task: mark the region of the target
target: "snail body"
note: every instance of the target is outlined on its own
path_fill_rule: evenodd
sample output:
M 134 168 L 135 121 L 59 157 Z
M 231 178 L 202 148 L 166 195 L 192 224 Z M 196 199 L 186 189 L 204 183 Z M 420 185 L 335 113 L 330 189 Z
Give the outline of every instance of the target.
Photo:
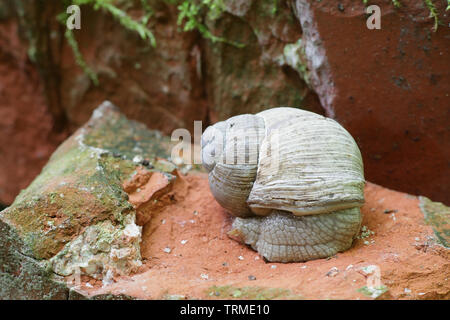
M 294 108 L 273 108 L 253 115 L 249 114 L 236 116 L 208 127 L 202 137 L 202 155 L 205 168 L 209 171 L 209 182 L 212 193 L 221 206 L 236 217 L 229 235 L 253 248 L 269 261 L 285 262 L 304 261 L 331 256 L 350 247 L 359 230 L 361 222 L 360 208 L 364 202 L 363 188 L 364 184 L 363 164 L 360 152 L 354 140 L 348 132 L 335 121 L 314 113 Z

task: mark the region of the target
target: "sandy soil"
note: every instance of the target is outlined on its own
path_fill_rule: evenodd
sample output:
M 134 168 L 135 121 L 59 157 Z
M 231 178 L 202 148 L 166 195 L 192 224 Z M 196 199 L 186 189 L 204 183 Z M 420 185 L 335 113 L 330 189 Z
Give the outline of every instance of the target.
M 102 287 L 100 282 L 89 281 L 94 288 L 87 288 L 85 282 L 81 289 L 91 295 L 106 293 L 125 294 L 144 299 L 182 298 L 193 299 L 267 298 L 332 299 L 372 299 L 357 290 L 367 285 L 372 278 L 362 269 L 370 265 L 380 267 L 381 281 L 389 290 L 378 298 L 423 299 L 450 299 L 450 261 L 449 251 L 432 241 L 432 229 L 426 225 L 416 197 L 384 188 L 368 182 L 365 189 L 366 203 L 362 209 L 364 226 L 375 233 L 361 239 L 355 240 L 352 248 L 331 258 L 311 261 L 304 263 L 267 263 L 252 249 L 231 239 L 226 235 L 231 223 L 231 217 L 219 205 L 210 193 L 206 174 L 195 173 L 181 178 L 162 198 L 165 205 L 158 207 L 144 226 L 141 247 L 144 264 L 139 273 L 129 277 L 117 278 L 115 283 Z M 144 183 L 161 183 L 154 179 L 143 179 Z M 142 188 L 154 192 L 154 188 Z

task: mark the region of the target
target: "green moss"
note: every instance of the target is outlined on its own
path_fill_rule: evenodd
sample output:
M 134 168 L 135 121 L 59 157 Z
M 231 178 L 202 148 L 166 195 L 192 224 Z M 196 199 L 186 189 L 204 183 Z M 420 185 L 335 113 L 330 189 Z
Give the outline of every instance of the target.
M 142 156 L 151 159 L 167 154 L 168 148 L 167 139 L 159 136 L 156 132 L 147 130 L 145 126 L 126 119 L 116 108 L 109 104 L 105 104 L 95 112 L 90 122 L 71 137 L 58 148 L 40 174 L 16 199 L 12 205 L 0 213 L 0 240 L 0 296 L 19 297 L 23 296 L 44 298 L 67 297 L 68 292 L 66 287 L 56 284 L 48 262 L 53 257 L 70 253 L 68 243 L 73 244 L 85 230 L 92 230 L 96 236 L 91 245 L 94 252 L 106 250 L 113 241 L 121 241 L 121 233 L 127 225 L 134 222 L 135 212 L 131 204 L 127 201 L 128 196 L 122 188 L 122 183 L 130 177 L 140 165 L 131 160 L 137 152 Z M 21 264 L 26 263 L 24 259 L 34 266 L 21 278 Z M 37 283 L 19 284 L 31 277 L 36 279 Z M 35 292 L 40 285 L 45 286 L 39 294 Z M 131 244 L 139 248 L 139 242 Z M 142 149 L 136 151 L 137 146 Z
M 272 16 L 275 16 L 277 14 L 278 10 L 278 0 L 272 0 L 272 6 L 271 10 Z
M 24 244 L 16 230 L 11 226 L 5 223 L 0 218 L 0 299 L 15 299 L 19 300 L 40 299 L 67 299 L 68 295 L 68 290 L 65 284 L 54 278 L 52 273 L 47 264 L 41 263 L 27 255 L 26 244 Z
M 64 34 L 65 38 L 67 42 L 71 48 L 75 58 L 75 61 L 82 69 L 88 76 L 96 87 L 97 86 L 99 85 L 98 74 L 87 64 L 80 50 L 79 51 L 78 43 L 75 38 L 74 32 L 71 30 L 67 28 Z M 29 52 L 29 56 L 31 56 L 30 51 Z M 30 45 L 30 49 L 33 48 Z M 31 60 L 34 61 L 36 60 Z
M 392 0 L 392 5 L 393 3 L 394 7 L 398 8 L 402 5 L 401 4 L 399 0 Z M 363 4 L 367 6 L 368 4 L 369 6 L 369 0 L 362 0 Z
M 218 19 L 225 11 L 225 6 L 223 0 L 209 0 L 193 1 L 183 0 L 185 1 L 180 1 L 177 7 L 179 12 L 177 24 L 182 26 L 182 30 L 186 32 L 196 30 L 206 39 L 210 40 L 214 43 L 219 42 L 228 44 L 240 48 L 246 46 L 242 43 L 231 41 L 224 37 L 217 36 L 212 33 L 205 23 L 204 19 L 214 20 Z
M 83 138 L 83 143 L 89 146 L 102 149 L 114 156 L 120 159 L 132 160 L 137 155 L 138 155 L 153 162 L 156 156 L 166 158 L 170 155 L 170 139 L 162 136 L 158 131 L 149 130 L 145 125 L 128 119 L 120 113 L 115 113 L 107 117 L 97 125 L 98 129 L 87 132 Z
M 151 30 L 146 25 L 152 13 L 151 9 L 146 1 L 142 0 L 143 7 L 145 14 L 141 21 L 135 21 L 124 11 L 113 4 L 111 0 L 65 0 L 62 7 L 66 8 L 71 5 L 88 5 L 97 10 L 101 9 L 101 10 L 110 14 L 126 29 L 137 33 L 144 40 L 148 40 L 152 47 L 156 47 L 156 40 Z M 100 84 L 96 73 L 85 61 L 80 51 L 73 31 L 66 28 L 65 35 L 66 40 L 71 48 L 74 55 L 76 63 L 80 66 L 93 82 L 96 85 Z M 64 10 L 57 16 L 57 20 L 65 26 L 67 20 L 69 16 Z
M 125 216 L 134 210 L 128 201 L 128 197 L 122 188 L 123 181 L 128 178 L 138 165 L 129 160 L 115 157 L 107 150 L 103 153 L 95 149 L 73 143 L 77 139 L 73 138 L 58 149 L 38 177 L 16 199 L 13 205 L 5 211 L 4 216 L 18 228 L 35 257 L 39 259 L 48 259 L 58 252 L 69 241 L 79 233 L 84 226 L 105 219 L 111 219 L 122 225 Z M 102 122 L 100 126 L 86 134 L 85 138 L 97 148 L 108 147 L 115 151 L 124 153 L 131 157 L 133 153 L 129 151 L 138 139 L 151 140 L 143 144 L 144 155 L 156 157 L 157 152 L 163 153 L 159 148 L 151 147 L 150 143 L 156 145 L 154 133 L 138 126 L 126 125 L 126 118 L 117 117 L 118 128 L 115 134 L 122 134 L 120 139 L 115 139 L 114 130 L 111 123 L 107 121 Z
M 217 297 L 221 299 L 240 299 L 261 300 L 284 299 L 303 299 L 300 295 L 293 294 L 290 290 L 278 288 L 267 288 L 254 286 L 250 287 L 234 287 L 230 285 L 224 286 L 213 286 L 207 289 L 207 295 Z
M 305 82 L 309 86 L 309 72 L 308 68 L 306 64 L 306 59 L 304 47 L 302 45 L 302 40 L 300 39 L 295 43 L 285 45 L 283 52 L 285 62 L 298 72 L 300 76 Z
M 425 222 L 432 227 L 434 233 L 439 243 L 446 247 L 446 248 L 450 248 L 450 208 L 442 203 L 432 201 L 426 197 L 421 196 L 419 197 L 421 210 L 423 213 L 425 218 Z
M 434 25 L 433 29 L 436 33 L 439 23 L 440 23 L 439 18 L 439 16 L 436 8 L 432 0 L 423 0 L 423 2 L 426 7 L 429 10 L 430 14 L 430 18 L 431 16 L 434 20 Z M 392 3 L 395 8 L 399 8 L 402 6 L 400 1 L 398 0 L 392 0 Z M 362 0 L 363 4 L 367 6 L 369 4 L 369 0 Z M 447 6 L 446 11 L 450 9 L 450 0 L 447 0 Z
M 401 4 L 399 0 L 392 0 L 392 2 L 394 6 L 394 7 L 398 8 L 401 7 Z
M 372 288 L 365 286 L 362 287 L 356 290 L 359 292 L 368 297 L 376 299 L 385 293 L 389 290 L 387 286 L 382 285 L 382 286 L 376 288 Z

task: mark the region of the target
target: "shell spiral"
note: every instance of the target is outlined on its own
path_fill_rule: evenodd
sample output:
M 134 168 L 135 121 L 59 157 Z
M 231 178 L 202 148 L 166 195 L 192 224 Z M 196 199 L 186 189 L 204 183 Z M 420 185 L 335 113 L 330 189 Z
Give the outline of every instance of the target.
M 255 249 L 267 260 L 283 262 L 304 261 L 331 256 L 350 247 L 359 230 L 361 221 L 360 207 L 364 204 L 364 179 L 362 158 L 356 142 L 343 127 L 333 120 L 311 112 L 293 108 L 274 108 L 255 114 L 246 114 L 233 117 L 208 127 L 202 137 L 202 161 L 209 174 L 210 189 L 219 204 L 236 217 L 229 235 Z

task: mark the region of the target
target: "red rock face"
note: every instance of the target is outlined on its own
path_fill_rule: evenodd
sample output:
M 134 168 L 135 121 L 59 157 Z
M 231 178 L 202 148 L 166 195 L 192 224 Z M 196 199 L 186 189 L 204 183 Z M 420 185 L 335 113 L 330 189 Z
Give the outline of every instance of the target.
M 434 1 L 443 24 L 434 33 L 432 29 L 434 22 L 422 1 L 402 2 L 402 8 L 394 8 L 390 1 L 370 1 L 381 6 L 381 30 L 369 30 L 366 26 L 366 17 L 363 4 L 353 1 L 340 1 L 340 7 L 337 2 L 296 1 L 297 12 L 304 32 L 305 47 L 310 47 L 309 61 L 324 59 L 318 68 L 310 65 L 313 77 L 313 85 L 319 95 L 328 115 L 334 117 L 355 137 L 363 154 L 366 178 L 382 185 L 415 194 L 424 194 L 436 200 L 449 203 L 450 171 L 450 116 L 449 53 L 448 39 L 450 35 L 449 18 L 444 16 L 444 1 Z
M 68 134 L 64 133 L 56 134 L 53 130 L 53 121 L 52 116 L 48 109 L 38 73 L 27 57 L 27 45 L 20 41 L 17 35 L 17 24 L 11 21 L 0 24 L 0 203 L 9 204 L 14 200 L 15 196 L 31 182 L 45 164 L 51 154 Z

